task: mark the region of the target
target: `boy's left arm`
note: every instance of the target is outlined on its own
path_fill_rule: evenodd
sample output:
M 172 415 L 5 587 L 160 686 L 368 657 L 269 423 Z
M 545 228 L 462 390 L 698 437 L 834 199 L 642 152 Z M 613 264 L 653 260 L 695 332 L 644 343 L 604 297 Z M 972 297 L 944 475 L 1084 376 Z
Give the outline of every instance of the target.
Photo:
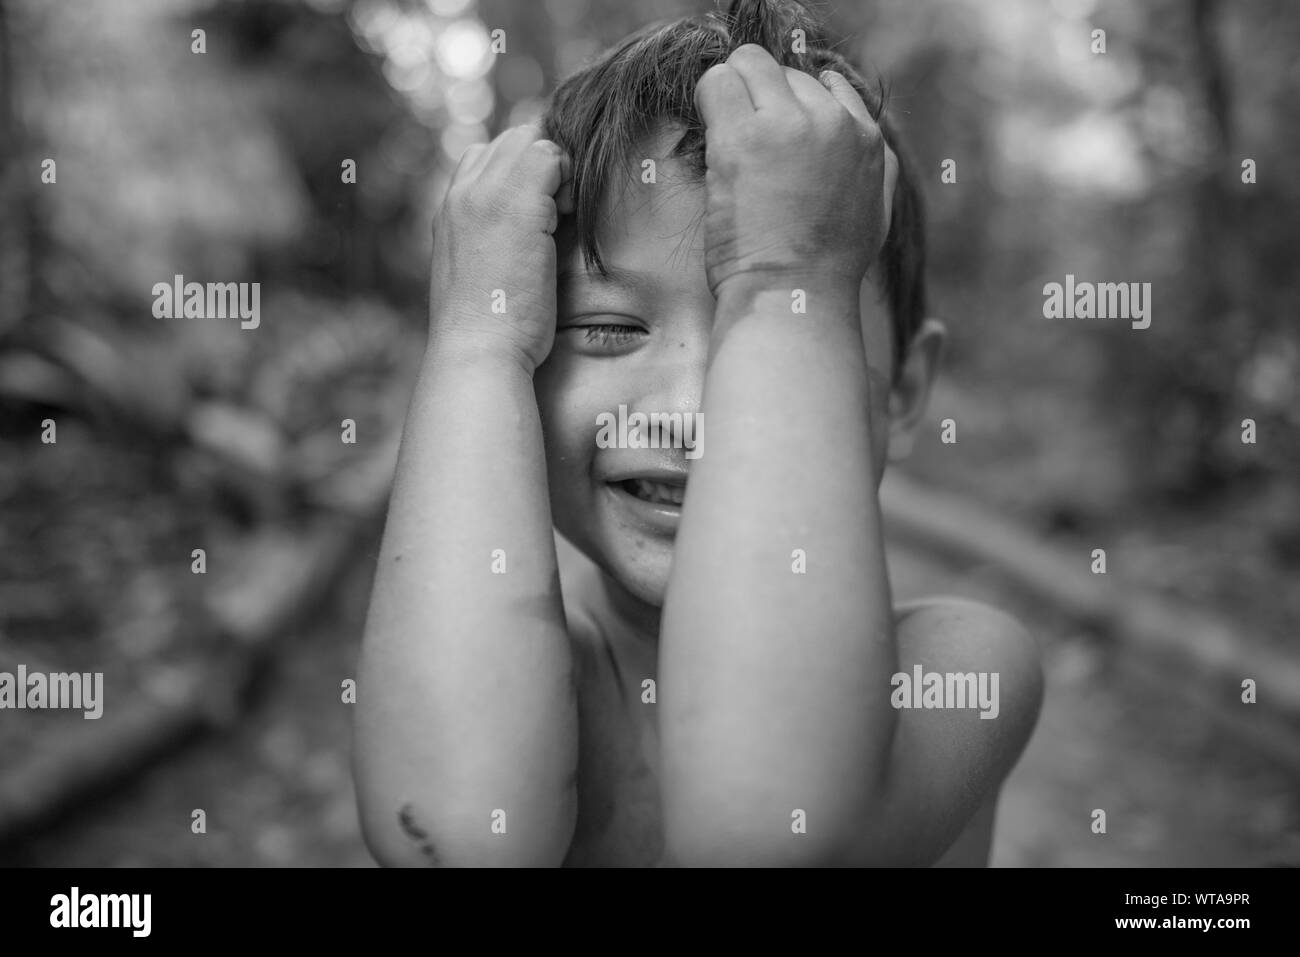
M 1020 755 L 1034 727 L 1042 697 L 1042 671 L 1037 643 L 1014 618 L 996 609 L 973 601 L 952 598 L 926 601 L 900 610 L 897 628 L 899 671 L 911 677 L 918 664 L 924 673 L 985 674 L 993 693 L 990 707 L 900 710 L 884 798 L 878 812 L 853 837 L 847 848 L 854 863 L 889 865 L 930 864 L 941 859 L 961 866 L 986 865 L 993 810 L 1000 786 Z
M 859 310 L 860 282 L 886 233 L 896 165 L 867 109 L 844 78 L 824 73 L 822 81 L 782 67 L 758 46 L 743 46 L 701 80 L 696 95 L 707 126 L 706 263 L 717 306 L 703 405 L 709 417 L 709 445 L 692 469 L 664 612 L 659 659 L 665 832 L 671 858 L 680 863 L 819 864 L 933 862 L 1014 762 L 1036 708 L 1019 688 L 1022 635 L 1007 620 L 985 619 L 978 626 L 979 670 L 1005 669 L 1003 715 L 946 739 L 967 715 L 943 721 L 900 718 L 890 703 L 891 679 L 901 663 L 886 572 L 869 428 L 870 397 Z M 794 572 L 800 551 L 807 571 Z M 801 295 L 807 312 L 792 308 Z

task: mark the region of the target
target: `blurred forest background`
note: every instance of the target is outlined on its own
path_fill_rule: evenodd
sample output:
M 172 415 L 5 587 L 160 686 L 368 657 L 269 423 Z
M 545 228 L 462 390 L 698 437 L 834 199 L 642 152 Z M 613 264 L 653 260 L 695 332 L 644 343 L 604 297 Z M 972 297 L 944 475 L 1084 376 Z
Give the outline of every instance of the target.
M 430 219 L 461 150 L 539 112 L 558 78 L 646 21 L 707 10 L 707 0 L 0 0 L 0 669 L 105 671 L 106 714 L 0 711 L 0 864 L 365 865 L 349 774 L 348 682 L 353 670 L 396 443 L 424 333 Z M 896 597 L 939 591 L 980 596 L 1014 610 L 1044 642 L 1049 694 L 1038 733 L 1003 794 L 994 864 L 1300 864 L 1300 335 L 1300 131 L 1300 6 L 1283 0 L 883 0 L 817 5 L 839 49 L 890 81 L 890 104 L 919 162 L 929 205 L 931 306 L 953 337 L 922 447 L 885 489 Z M 261 282 L 262 326 L 153 318 L 151 287 L 173 277 Z M 1082 280 L 1153 283 L 1153 324 L 1042 319 L 1042 287 L 1070 273 Z M 1092 808 L 1108 809 L 1108 834 L 1090 832 Z M 505 30 L 506 54 L 489 52 L 489 30 Z M 957 421 L 957 444 L 940 442 L 940 421 Z M 1245 678 L 1259 682 L 1257 705 L 1240 701 Z M 343 418 L 356 420 L 356 445 L 339 441 Z M 1106 548 L 1107 574 L 1092 574 L 1093 548 Z M 940 182 L 943 160 L 956 160 L 956 183 Z M 192 573 L 192 549 L 202 547 L 208 572 Z M 193 810 L 205 809 L 207 833 L 192 832 Z M 40 441 L 47 419 L 57 423 L 57 444 Z M 1255 420 L 1256 442 L 1242 442 L 1243 419 Z M 1257 182 L 1242 182 L 1243 160 L 1254 160 Z

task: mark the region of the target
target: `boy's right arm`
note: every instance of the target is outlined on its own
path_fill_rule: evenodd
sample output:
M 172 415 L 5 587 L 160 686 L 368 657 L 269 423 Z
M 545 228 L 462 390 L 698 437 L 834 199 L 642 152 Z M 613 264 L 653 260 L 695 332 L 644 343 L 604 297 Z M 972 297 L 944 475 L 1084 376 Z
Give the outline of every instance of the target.
M 531 377 L 553 342 L 556 199 L 568 160 L 532 126 L 509 130 L 487 147 L 472 147 L 458 168 L 435 226 L 429 343 L 407 418 L 362 648 L 356 719 L 355 769 L 363 833 L 375 858 L 388 865 L 557 865 L 567 851 L 576 820 L 577 715 L 570 648 L 559 587 L 540 426 Z

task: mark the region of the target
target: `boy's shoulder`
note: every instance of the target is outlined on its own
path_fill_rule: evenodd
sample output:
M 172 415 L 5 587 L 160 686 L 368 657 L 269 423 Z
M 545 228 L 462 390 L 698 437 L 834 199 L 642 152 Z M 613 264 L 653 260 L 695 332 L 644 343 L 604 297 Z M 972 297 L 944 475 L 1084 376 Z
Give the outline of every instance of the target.
M 996 642 L 1007 646 L 1006 651 L 1014 655 L 1026 655 L 1037 660 L 1038 652 L 1037 643 L 1019 620 L 1008 612 L 993 605 L 973 599 L 949 595 L 935 595 L 894 603 L 894 618 L 900 639 L 927 634 L 941 634 L 976 643 Z
M 895 758 L 902 771 L 894 808 L 900 819 L 910 817 L 909 807 L 943 808 L 936 816 L 938 825 L 923 825 L 916 829 L 920 845 L 947 849 L 936 857 L 938 866 L 977 866 L 987 862 L 997 802 L 1003 782 L 1021 755 L 1037 722 L 1043 694 L 1041 653 L 1037 641 L 1016 617 L 990 604 L 941 594 L 895 605 L 899 671 L 915 684 L 915 669 L 920 668 L 927 692 L 933 687 L 941 704 L 933 711 L 925 692 L 908 685 L 910 709 L 902 711 Z M 948 700 L 955 689 L 959 697 L 975 693 L 975 707 Z
M 907 669 L 918 663 L 934 662 L 937 670 L 945 672 L 973 672 L 995 675 L 1003 692 L 1010 692 L 1021 709 L 1036 717 L 1042 691 L 1042 660 L 1038 642 L 1018 619 L 1004 610 L 980 601 L 948 595 L 938 595 L 896 603 L 894 613 L 900 667 Z
M 988 603 L 949 595 L 937 595 L 895 604 L 894 612 L 900 674 L 921 665 L 927 682 L 931 671 L 945 676 L 974 674 L 982 681 L 987 677 L 996 697 L 1000 692 L 1002 707 L 985 717 L 1002 719 L 994 723 L 1007 727 L 1011 739 L 1021 738 L 1020 731 L 1032 730 L 1041 704 L 1043 688 L 1042 656 L 1038 641 L 1015 616 Z M 1017 741 L 1017 754 L 1024 741 Z

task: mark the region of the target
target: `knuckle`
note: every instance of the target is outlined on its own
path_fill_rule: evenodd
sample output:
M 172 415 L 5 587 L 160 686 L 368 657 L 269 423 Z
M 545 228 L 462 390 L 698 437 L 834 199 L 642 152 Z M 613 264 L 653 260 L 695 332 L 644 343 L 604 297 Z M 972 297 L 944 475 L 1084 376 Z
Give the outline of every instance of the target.
M 736 69 L 728 63 L 722 62 L 713 65 L 705 71 L 697 82 L 697 87 L 710 87 L 720 82 L 729 76 L 738 76 Z
M 781 127 L 789 138 L 803 140 L 817 133 L 823 124 L 818 122 L 818 118 L 804 111 L 795 111 L 781 123 Z
M 734 61 L 744 62 L 748 61 L 753 62 L 757 60 L 770 59 L 770 54 L 762 47 L 754 43 L 747 43 L 739 46 L 731 53 L 728 59 Z
M 524 147 L 532 137 L 527 126 L 515 126 L 507 129 L 498 136 L 497 141 L 500 150 L 504 151 L 507 155 L 516 152 Z
M 828 132 L 828 136 L 837 142 L 869 150 L 873 148 L 872 143 L 856 120 L 840 110 L 840 115 L 826 117 L 826 128 Z
M 540 167 L 537 161 L 540 157 L 536 154 L 532 157 L 525 156 L 511 168 L 505 177 L 501 188 L 497 192 L 498 196 L 507 196 L 521 199 L 532 191 L 538 178 Z
M 512 198 L 513 190 L 502 190 L 498 189 L 486 196 L 480 196 L 475 206 L 476 211 L 480 213 L 484 219 L 495 221 L 507 217 L 513 207 Z
M 452 184 L 447 191 L 444 201 L 444 208 L 453 211 L 461 210 L 469 204 L 470 191 L 464 182 Z
M 494 212 L 494 206 L 491 197 L 485 195 L 483 189 L 462 189 L 453 196 L 449 194 L 448 200 L 450 213 L 463 217 L 468 221 L 475 221 L 487 218 Z
M 471 145 L 461 156 L 453 170 L 453 182 L 463 180 L 469 175 L 468 171 L 482 151 Z

